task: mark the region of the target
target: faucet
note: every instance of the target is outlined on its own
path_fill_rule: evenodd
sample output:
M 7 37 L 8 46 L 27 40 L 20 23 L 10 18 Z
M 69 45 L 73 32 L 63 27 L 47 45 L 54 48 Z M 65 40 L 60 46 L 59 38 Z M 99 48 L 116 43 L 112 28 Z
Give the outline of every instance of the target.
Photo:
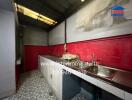
M 97 63 L 95 54 L 93 52 L 92 57 L 92 66 L 97 66 Z

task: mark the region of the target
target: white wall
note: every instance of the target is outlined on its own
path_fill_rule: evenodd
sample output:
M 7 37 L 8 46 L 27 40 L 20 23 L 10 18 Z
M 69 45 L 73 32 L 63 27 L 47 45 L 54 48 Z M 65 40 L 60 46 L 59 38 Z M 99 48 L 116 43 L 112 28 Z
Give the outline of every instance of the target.
M 12 11 L 8 11 L 6 10 L 0 9 L 0 98 L 11 95 L 11 94 L 15 93 L 16 88 L 15 83 L 15 17 L 13 12 Z
M 40 45 L 44 46 L 47 45 L 47 32 L 46 32 L 43 30 L 38 28 L 25 26 L 24 29 L 24 45 Z
M 66 43 L 65 42 L 65 23 L 63 22 L 60 24 L 52 30 L 49 32 L 49 45 L 62 44 Z

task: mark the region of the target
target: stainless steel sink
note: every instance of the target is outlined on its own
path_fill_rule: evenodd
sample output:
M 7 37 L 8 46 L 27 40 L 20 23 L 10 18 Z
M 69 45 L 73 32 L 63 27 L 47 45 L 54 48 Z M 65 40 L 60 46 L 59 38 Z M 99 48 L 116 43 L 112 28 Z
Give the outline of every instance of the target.
M 83 62 L 79 60 L 71 61 L 64 60 L 63 63 L 63 65 L 65 65 L 77 70 L 81 72 L 86 73 L 88 72 L 102 77 L 109 78 L 113 78 L 113 77 L 115 73 L 116 71 L 117 73 L 117 70 L 112 68 L 100 66 L 98 65 L 99 66 L 94 66 L 90 65 L 87 63 Z
M 116 70 L 110 68 L 106 68 L 101 66 L 91 66 L 86 69 L 87 71 L 102 77 L 108 78 L 112 78 L 114 75 L 116 71 Z

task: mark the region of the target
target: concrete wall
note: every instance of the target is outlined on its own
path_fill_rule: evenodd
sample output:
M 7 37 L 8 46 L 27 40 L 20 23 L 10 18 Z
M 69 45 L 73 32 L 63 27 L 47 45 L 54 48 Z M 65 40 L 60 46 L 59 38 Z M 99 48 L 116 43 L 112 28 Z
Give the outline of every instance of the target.
M 99 61 L 99 65 L 100 64 L 111 67 L 116 68 L 127 70 L 132 70 L 132 62 L 131 64 L 132 58 L 132 54 L 131 50 L 132 46 L 131 42 L 132 40 L 132 30 L 131 25 L 132 27 L 132 21 L 124 22 L 126 23 L 121 24 L 111 27 L 97 29 L 89 32 L 83 31 L 81 29 L 77 29 L 76 27 L 76 23 L 77 15 L 80 14 L 80 13 L 81 10 L 70 16 L 67 20 L 67 43 L 68 41 L 67 47 L 67 51 L 73 54 L 75 54 L 79 55 L 79 56 L 82 61 L 86 61 L 91 62 L 92 60 L 92 59 L 91 55 L 94 53 Z M 49 46 L 50 50 L 50 55 L 61 57 L 64 52 L 64 44 L 62 44 L 63 42 L 59 42 L 61 41 L 59 40 L 64 41 L 62 37 L 60 36 L 64 36 L 64 32 L 57 34 L 58 31 L 63 30 L 64 30 L 64 27 L 60 27 L 58 26 L 52 30 L 49 35 L 49 38 L 57 37 L 56 39 L 50 39 L 49 42 L 54 46 Z M 62 24 L 61 22 L 60 26 Z M 60 44 L 61 44 L 61 45 L 57 45 Z
M 132 33 L 132 27 L 131 29 L 132 21 L 127 22 L 122 24 L 107 28 L 102 28 L 96 29 L 92 31 L 87 31 L 87 32 L 80 29 L 77 29 L 76 27 L 76 23 L 77 13 L 80 13 L 78 12 L 72 15 L 72 16 L 67 19 L 67 41 L 68 43 L 73 42 L 88 40 L 103 38 L 116 36 L 130 34 L 128 33 Z
M 23 30 L 24 36 L 23 40 L 24 38 L 24 45 L 33 45 L 46 46 L 47 44 L 47 32 L 44 31 L 44 30 L 32 27 L 25 26 Z
M 15 17 L 13 12 L 12 11 L 8 11 L 0 8 L 0 98 L 11 95 L 11 94 L 15 93 L 16 88 L 15 83 Z
M 31 71 L 37 69 L 38 69 L 38 56 L 40 55 L 44 55 L 48 54 L 47 37 L 48 33 L 41 29 L 33 27 L 25 26 L 23 28 L 24 38 L 23 36 L 24 45 L 24 49 L 23 47 L 24 53 L 23 52 L 24 60 L 24 71 Z
M 64 44 L 65 42 L 65 23 L 63 22 L 60 24 L 55 28 L 49 32 L 49 45 L 60 44 Z
M 16 59 L 18 59 L 22 57 L 22 52 L 23 48 L 22 50 L 23 44 L 22 39 L 23 41 L 23 35 L 21 34 L 23 34 L 20 29 L 20 25 L 19 28 L 17 24 L 16 29 Z
M 132 27 L 131 29 L 132 24 L 132 21 L 126 22 L 122 24 L 115 26 L 107 28 L 104 28 L 96 29 L 92 31 L 87 31 L 87 32 L 80 29 L 77 29 L 76 24 L 77 15 L 82 12 L 81 11 L 80 9 L 79 11 L 75 13 L 67 19 L 67 41 L 68 43 L 73 42 L 88 40 L 96 39 L 101 38 L 111 37 L 115 36 L 124 35 L 132 33 Z M 64 37 L 64 22 L 61 23 L 61 24 L 56 27 L 52 30 L 51 31 L 49 35 L 49 41 L 50 45 L 53 45 L 65 43 L 64 42 L 63 38 L 64 39 L 63 35 Z M 63 23 L 63 28 L 62 26 Z M 84 9 L 83 7 L 82 9 Z
M 14 9 L 13 4 L 13 0 L 0 0 L 0 8 L 10 11 L 12 11 Z

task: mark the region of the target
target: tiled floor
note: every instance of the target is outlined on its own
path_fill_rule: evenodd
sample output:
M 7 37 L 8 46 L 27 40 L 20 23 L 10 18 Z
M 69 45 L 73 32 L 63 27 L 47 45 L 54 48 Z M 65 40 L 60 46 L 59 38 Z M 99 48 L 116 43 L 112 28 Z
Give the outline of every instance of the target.
M 23 74 L 22 75 L 20 81 L 20 86 L 16 94 L 12 96 L 5 99 L 3 100 L 56 100 L 56 98 L 54 94 L 51 97 L 50 94 L 52 91 L 49 86 L 47 82 L 40 72 L 37 70 Z
M 20 80 L 20 86 L 17 92 L 17 93 L 12 96 L 2 100 L 57 100 L 55 95 L 53 93 L 50 87 L 45 79 L 39 70 L 34 70 L 36 71 L 32 71 L 27 73 L 22 74 Z M 77 94 L 72 100 L 87 100 L 85 95 L 84 95 L 81 93 Z M 50 95 L 51 94 L 53 95 Z

